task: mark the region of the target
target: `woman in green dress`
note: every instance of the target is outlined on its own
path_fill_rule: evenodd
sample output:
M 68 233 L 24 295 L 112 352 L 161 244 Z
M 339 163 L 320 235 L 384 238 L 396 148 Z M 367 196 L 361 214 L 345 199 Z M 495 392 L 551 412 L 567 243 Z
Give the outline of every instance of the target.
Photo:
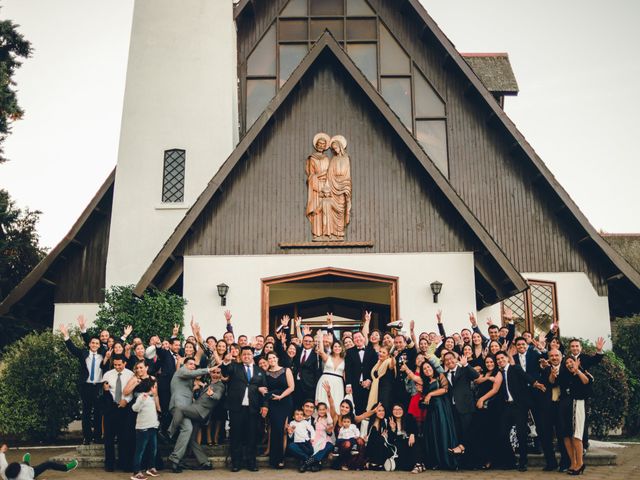
M 424 427 L 424 438 L 426 445 L 426 464 L 428 468 L 437 469 L 458 470 L 458 465 L 457 457 L 449 451 L 458 445 L 455 429 L 452 410 L 448 393 L 448 383 L 444 374 L 437 374 L 429 362 L 424 362 L 421 368 L 420 374 L 422 380 L 424 397 L 422 402 L 427 411 Z

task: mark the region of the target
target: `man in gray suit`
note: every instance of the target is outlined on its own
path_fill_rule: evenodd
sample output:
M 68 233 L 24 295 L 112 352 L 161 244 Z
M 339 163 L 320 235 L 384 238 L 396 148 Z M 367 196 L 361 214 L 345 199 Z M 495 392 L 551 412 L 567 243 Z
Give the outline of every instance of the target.
M 195 359 L 192 356 L 184 360 L 183 366 L 178 369 L 171 380 L 171 398 L 169 406 L 170 411 L 174 418 L 168 430 L 171 438 L 179 427 L 180 432 L 175 444 L 174 449 L 169 458 L 173 472 L 178 473 L 182 471 L 179 462 L 184 456 L 189 445 L 193 429 L 191 421 L 187 418 L 182 417 L 179 423 L 175 421 L 175 414 L 176 409 L 188 407 L 192 405 L 193 401 L 193 387 L 195 378 L 199 376 L 207 375 L 213 368 L 196 369 Z

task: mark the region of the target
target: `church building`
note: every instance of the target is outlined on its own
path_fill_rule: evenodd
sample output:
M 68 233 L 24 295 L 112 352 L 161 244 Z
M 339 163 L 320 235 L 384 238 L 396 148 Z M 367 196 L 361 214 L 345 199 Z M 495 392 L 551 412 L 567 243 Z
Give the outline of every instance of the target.
M 555 321 L 564 335 L 592 339 L 609 335 L 611 318 L 640 312 L 640 274 L 598 234 L 504 111 L 505 97 L 518 94 L 518 86 L 506 53 L 461 54 L 417 0 L 135 0 L 117 165 L 68 234 L 0 305 L 2 318 L 26 318 L 43 325 L 73 323 L 79 314 L 94 318 L 106 287 L 134 284 L 137 296 L 152 287 L 177 293 L 186 298 L 185 320 L 194 315 L 206 335 L 222 334 L 225 310 L 231 310 L 236 333 L 269 334 L 283 314 L 301 316 L 306 324 L 324 326 L 326 312 L 333 312 L 339 330 L 359 328 L 365 310 L 373 311 L 373 327 L 384 329 L 388 322 L 416 320 L 416 331 L 435 331 L 435 313 L 441 309 L 448 331 L 469 327 L 469 312 L 499 324 L 506 309 L 513 311 L 520 331 L 546 332 Z

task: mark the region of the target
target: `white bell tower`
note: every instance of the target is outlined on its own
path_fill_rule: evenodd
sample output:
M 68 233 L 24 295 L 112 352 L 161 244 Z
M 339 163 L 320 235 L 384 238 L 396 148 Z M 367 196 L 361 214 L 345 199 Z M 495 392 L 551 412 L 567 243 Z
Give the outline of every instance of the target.
M 106 274 L 106 286 L 136 284 L 176 226 L 235 146 L 238 136 L 236 35 L 232 0 L 135 0 L 120 137 Z

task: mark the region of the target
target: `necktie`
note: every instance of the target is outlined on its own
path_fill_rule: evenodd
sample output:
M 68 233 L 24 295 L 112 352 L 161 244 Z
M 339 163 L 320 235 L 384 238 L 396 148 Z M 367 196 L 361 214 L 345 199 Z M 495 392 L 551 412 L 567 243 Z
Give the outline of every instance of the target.
M 122 390 L 121 373 L 118 373 L 116 384 L 115 394 L 115 398 L 116 404 L 120 402 L 122 398 Z
M 305 363 L 307 358 L 307 350 L 304 350 L 301 362 L 301 365 Z
M 505 385 L 505 400 L 509 401 L 510 394 L 509 389 L 508 382 L 508 378 L 507 371 L 503 369 L 503 373 Z
M 93 382 L 94 382 L 95 372 L 95 354 L 92 354 L 92 358 L 90 374 L 90 381 Z
M 246 374 L 248 382 L 250 382 L 251 378 L 251 368 L 250 366 L 246 366 Z
M 451 388 L 453 388 L 453 384 L 454 372 L 455 371 L 451 370 L 448 373 L 448 377 L 449 383 Z

